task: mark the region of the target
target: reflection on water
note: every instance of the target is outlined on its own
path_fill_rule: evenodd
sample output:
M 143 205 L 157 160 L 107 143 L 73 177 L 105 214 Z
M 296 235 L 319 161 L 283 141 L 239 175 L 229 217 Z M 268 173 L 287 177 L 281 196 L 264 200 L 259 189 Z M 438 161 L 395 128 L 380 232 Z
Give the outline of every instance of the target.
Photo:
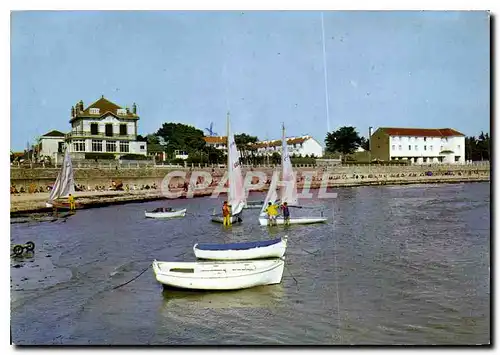
M 307 200 L 302 202 L 315 208 L 291 210 L 293 216 L 318 215 L 322 212 L 331 219 L 326 224 L 282 227 L 261 227 L 258 223 L 259 210 L 243 210 L 244 223 L 229 228 L 210 222 L 211 210 L 220 208 L 223 199 L 204 198 L 137 203 L 77 211 L 73 216 L 50 223 L 29 223 L 11 224 L 11 244 L 22 244 L 31 239 L 36 246 L 32 259 L 11 260 L 11 323 L 14 343 L 18 344 L 121 345 L 158 344 L 483 344 L 490 341 L 490 190 L 488 182 L 457 185 L 386 187 L 368 187 L 337 189 L 337 200 Z M 162 261 L 195 261 L 192 248 L 195 243 L 224 243 L 277 238 L 288 235 L 285 270 L 281 284 L 236 291 L 209 292 L 166 290 L 157 282 L 151 269 L 123 287 L 115 288 L 133 279 L 155 259 Z M 189 208 L 186 217 L 181 219 L 157 220 L 144 218 L 144 210 L 163 206 Z M 250 199 L 263 199 L 261 194 Z
M 162 293 L 164 300 L 162 309 L 166 312 L 182 313 L 184 307 L 207 308 L 264 308 L 275 307 L 282 303 L 282 299 L 284 291 L 282 283 L 275 285 L 261 286 L 243 290 L 229 291 L 194 291 L 165 288 Z

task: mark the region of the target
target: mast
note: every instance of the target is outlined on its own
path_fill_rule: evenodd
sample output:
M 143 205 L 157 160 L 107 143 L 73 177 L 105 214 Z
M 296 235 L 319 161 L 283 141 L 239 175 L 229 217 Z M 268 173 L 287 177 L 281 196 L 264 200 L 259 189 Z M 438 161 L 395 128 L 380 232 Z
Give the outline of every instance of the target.
M 230 150 L 229 141 L 230 131 L 229 133 L 230 128 L 229 119 L 229 112 L 228 110 L 227 115 L 226 129 L 227 135 L 226 141 L 227 151 L 227 163 L 228 173 L 229 174 L 230 165 L 230 156 L 229 152 Z M 230 176 L 228 175 L 228 177 Z
M 327 132 L 330 132 L 330 125 L 329 110 L 328 89 L 328 77 L 327 70 L 326 55 L 325 40 L 324 25 L 323 12 L 321 12 L 321 19 L 322 35 L 323 55 L 324 75 L 325 93 L 325 97 L 327 125 Z

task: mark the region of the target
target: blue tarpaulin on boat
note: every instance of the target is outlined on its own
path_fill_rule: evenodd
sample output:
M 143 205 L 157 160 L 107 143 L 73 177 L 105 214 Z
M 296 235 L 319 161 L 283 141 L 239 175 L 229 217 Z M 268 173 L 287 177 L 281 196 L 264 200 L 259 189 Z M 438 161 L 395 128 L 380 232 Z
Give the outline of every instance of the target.
M 199 244 L 195 247 L 200 250 L 243 250 L 255 248 L 260 247 L 264 247 L 272 245 L 281 242 L 281 238 L 265 241 L 246 242 L 240 243 L 216 244 Z

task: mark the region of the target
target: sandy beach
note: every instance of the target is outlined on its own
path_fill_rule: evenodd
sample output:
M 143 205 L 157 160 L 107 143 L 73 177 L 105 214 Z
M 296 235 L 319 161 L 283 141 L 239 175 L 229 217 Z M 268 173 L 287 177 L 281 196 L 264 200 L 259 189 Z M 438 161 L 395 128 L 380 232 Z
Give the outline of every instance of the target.
M 329 180 L 327 186 L 328 189 L 362 186 L 393 185 L 420 184 L 451 183 L 456 183 L 490 181 L 489 173 L 487 174 L 472 175 L 428 176 L 382 177 L 368 178 L 349 178 Z M 167 199 L 160 189 L 153 190 L 112 191 L 87 191 L 75 192 L 75 197 L 79 208 L 84 208 L 101 207 L 116 204 L 121 204 L 129 202 L 143 202 L 163 199 Z M 11 194 L 11 215 L 17 215 L 25 213 L 40 212 L 51 212 L 52 208 L 47 208 L 45 204 L 49 197 L 49 193 L 22 193 L 22 194 Z M 191 192 L 193 197 L 210 196 L 215 189 L 215 187 L 195 189 Z M 313 181 L 310 185 L 310 189 L 314 190 L 320 188 L 321 181 Z M 181 189 L 171 189 L 171 193 L 181 192 L 180 198 L 186 198 L 186 192 Z M 305 183 L 301 182 L 296 185 L 299 190 L 302 190 Z M 267 186 L 259 191 L 267 190 Z

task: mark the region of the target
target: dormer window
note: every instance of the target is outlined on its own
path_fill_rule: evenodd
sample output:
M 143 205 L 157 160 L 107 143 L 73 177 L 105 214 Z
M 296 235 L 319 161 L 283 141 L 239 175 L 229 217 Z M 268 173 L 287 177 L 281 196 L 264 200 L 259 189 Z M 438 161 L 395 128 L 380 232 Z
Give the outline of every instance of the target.
M 117 109 L 117 114 L 120 115 L 125 115 L 127 114 L 126 109 Z
M 100 110 L 99 108 L 90 108 L 89 110 L 90 114 L 99 114 Z

